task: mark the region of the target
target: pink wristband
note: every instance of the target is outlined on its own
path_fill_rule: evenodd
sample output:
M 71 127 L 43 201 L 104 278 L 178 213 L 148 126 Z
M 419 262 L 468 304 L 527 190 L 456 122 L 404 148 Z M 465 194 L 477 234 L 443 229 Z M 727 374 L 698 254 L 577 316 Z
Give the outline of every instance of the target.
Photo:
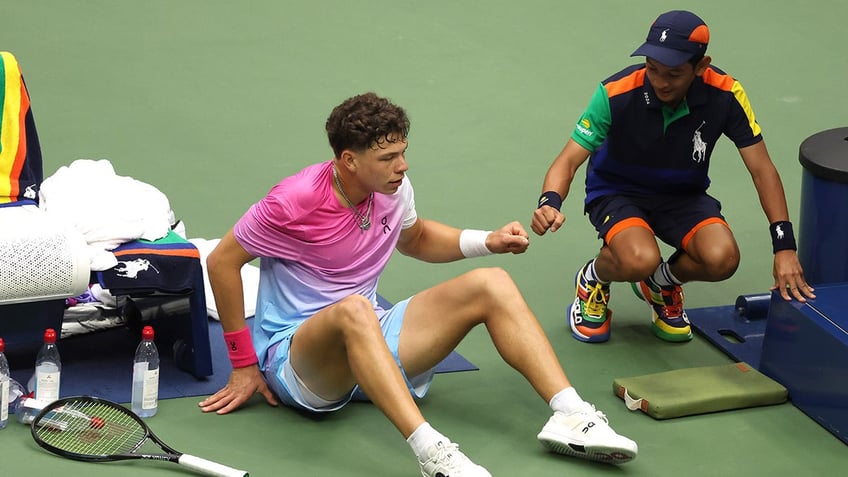
M 234 368 L 240 368 L 249 366 L 258 363 L 258 360 L 252 342 L 250 331 L 248 327 L 245 327 L 240 330 L 231 332 L 224 332 L 223 336 L 227 347 L 229 358 Z

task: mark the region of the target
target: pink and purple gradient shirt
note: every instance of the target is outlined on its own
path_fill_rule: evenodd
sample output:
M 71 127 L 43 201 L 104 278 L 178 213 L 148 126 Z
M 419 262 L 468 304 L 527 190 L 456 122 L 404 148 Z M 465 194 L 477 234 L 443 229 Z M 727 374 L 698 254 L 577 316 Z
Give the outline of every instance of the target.
M 395 247 L 402 229 L 412 226 L 417 219 L 413 188 L 407 176 L 397 192 L 391 195 L 375 193 L 371 217 L 371 227 L 367 230 L 360 229 L 357 218 L 349 207 L 337 199 L 333 191 L 333 160 L 309 166 L 297 173 L 282 180 L 261 200 L 252 206 L 234 226 L 234 237 L 249 254 L 260 258 L 260 278 L 253 338 L 262 369 L 267 349 L 287 335 L 294 327 L 322 309 L 350 295 L 359 294 L 369 299 L 378 311 L 382 311 L 377 304 L 377 289 L 379 278 Z M 366 213 L 367 203 L 359 204 L 360 213 Z

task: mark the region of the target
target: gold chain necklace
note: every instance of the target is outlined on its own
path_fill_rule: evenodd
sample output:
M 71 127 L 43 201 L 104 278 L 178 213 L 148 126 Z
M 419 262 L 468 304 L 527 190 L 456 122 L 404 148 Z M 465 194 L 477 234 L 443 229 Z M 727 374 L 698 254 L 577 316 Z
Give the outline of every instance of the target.
M 371 225 L 370 217 L 373 204 L 374 196 L 373 191 L 369 196 L 368 203 L 366 212 L 363 215 L 347 196 L 343 189 L 336 170 L 335 166 L 333 166 L 333 175 L 334 183 L 352 211 L 355 217 L 356 222 L 360 229 L 364 231 L 369 229 Z

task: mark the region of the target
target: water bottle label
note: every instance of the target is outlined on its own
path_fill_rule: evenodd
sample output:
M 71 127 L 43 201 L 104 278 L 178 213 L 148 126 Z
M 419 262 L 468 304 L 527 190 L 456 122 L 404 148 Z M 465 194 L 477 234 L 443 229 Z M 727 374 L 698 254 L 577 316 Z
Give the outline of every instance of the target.
M 59 399 L 60 372 L 37 372 L 36 381 L 36 399 L 45 403 L 55 401 Z
M 142 409 L 154 409 L 158 407 L 159 370 L 158 368 L 154 370 L 147 370 L 144 374 L 144 382 L 142 398 Z
M 10 380 L 4 377 L 4 378 L 0 384 L 0 422 L 6 421 L 8 418 L 9 394 L 10 384 Z
M 148 371 L 149 363 L 145 361 L 146 362 L 138 362 L 134 363 L 133 368 L 133 381 L 143 381 L 146 372 Z

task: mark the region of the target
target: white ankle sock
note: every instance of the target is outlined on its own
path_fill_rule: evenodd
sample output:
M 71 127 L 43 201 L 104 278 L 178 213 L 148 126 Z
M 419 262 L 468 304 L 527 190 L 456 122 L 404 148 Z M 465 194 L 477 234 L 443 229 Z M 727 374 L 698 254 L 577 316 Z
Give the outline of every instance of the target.
M 423 456 L 428 457 L 427 450 L 440 441 L 446 444 L 450 442 L 449 439 L 434 429 L 429 423 L 425 421 L 406 439 L 417 458 L 421 461 Z
M 587 280 L 599 282 L 602 285 L 608 285 L 610 282 L 602 279 L 598 276 L 595 267 L 596 259 L 593 259 L 585 269 L 584 272 L 584 276 Z
M 665 287 L 683 284 L 671 273 L 670 266 L 667 262 L 662 262 L 651 276 L 654 283 L 662 287 Z
M 574 387 L 569 386 L 554 395 L 549 404 L 552 410 L 562 412 L 565 414 L 570 414 L 578 410 L 583 406 L 585 402 L 578 394 Z

